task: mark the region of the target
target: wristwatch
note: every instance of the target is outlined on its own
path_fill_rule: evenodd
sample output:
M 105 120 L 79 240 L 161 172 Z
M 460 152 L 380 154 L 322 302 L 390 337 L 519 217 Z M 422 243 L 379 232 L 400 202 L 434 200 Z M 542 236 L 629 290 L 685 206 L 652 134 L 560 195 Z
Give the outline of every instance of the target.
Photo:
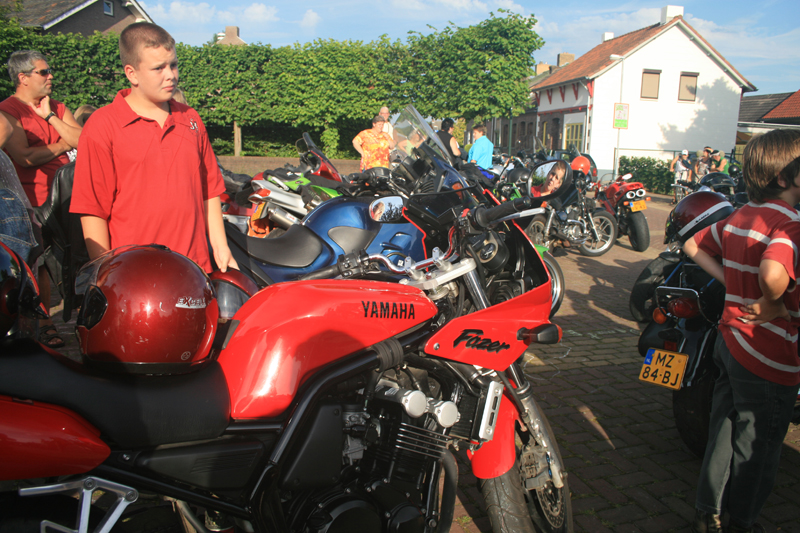
M 52 117 L 57 116 L 56 113 L 51 111 L 44 119 L 49 125 L 49 121 Z

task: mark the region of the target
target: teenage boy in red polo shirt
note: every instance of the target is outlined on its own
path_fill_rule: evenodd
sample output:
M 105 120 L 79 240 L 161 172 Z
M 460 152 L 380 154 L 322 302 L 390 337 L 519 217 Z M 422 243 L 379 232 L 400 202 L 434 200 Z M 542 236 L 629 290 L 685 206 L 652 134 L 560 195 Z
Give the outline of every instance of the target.
M 238 268 L 229 250 L 224 230 L 219 196 L 225 189 L 204 125 L 195 110 L 172 99 L 179 80 L 174 39 L 163 28 L 151 23 L 135 23 L 125 28 L 119 38 L 120 57 L 131 88 L 120 91 L 112 103 L 96 111 L 83 130 L 78 148 L 71 212 L 82 214 L 81 223 L 90 257 L 94 258 L 106 251 L 127 244 L 162 244 L 192 259 L 208 273 L 212 269 L 206 237 L 210 241 L 216 264 L 224 272 L 229 266 Z
M 744 151 L 744 176 L 751 201 L 725 219 L 699 232 L 684 245 L 683 251 L 702 268 L 726 285 L 725 304 L 714 353 L 714 362 L 721 373 L 714 386 L 708 442 L 698 483 L 696 502 L 697 515 L 692 532 L 722 532 L 721 514 L 729 513 L 728 533 L 761 532 L 765 529 L 755 521 L 772 489 L 779 464 L 781 447 L 791 419 L 800 381 L 800 359 L 798 355 L 798 326 L 800 322 L 800 291 L 797 287 L 797 275 L 799 271 L 800 217 L 793 208 L 800 200 L 800 130 L 774 130 L 750 140 Z

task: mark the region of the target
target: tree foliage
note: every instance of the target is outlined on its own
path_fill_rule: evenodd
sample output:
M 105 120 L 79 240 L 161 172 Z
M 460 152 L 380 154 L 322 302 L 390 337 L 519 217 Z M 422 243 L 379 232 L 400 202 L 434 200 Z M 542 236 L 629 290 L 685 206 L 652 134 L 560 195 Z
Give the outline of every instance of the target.
M 197 109 L 209 127 L 230 127 L 234 122 L 246 128 L 273 128 L 292 136 L 297 129 L 312 132 L 332 157 L 353 151 L 349 140 L 365 127 L 383 104 L 395 109 L 412 102 L 422 113 L 433 116 L 472 119 L 518 114 L 529 104 L 527 78 L 532 72 L 534 53 L 544 42 L 532 29 L 536 19 L 503 11 L 476 25 L 462 28 L 450 24 L 443 30 L 424 35 L 412 32 L 405 43 L 383 36 L 373 42 L 323 40 L 277 48 L 266 45 L 221 46 L 208 44 L 199 47 L 177 44 L 182 87 L 190 104 Z M 117 35 L 44 35 L 20 28 L 9 11 L 7 20 L 0 13 L 0 56 L 7 59 L 14 50 L 35 49 L 46 54 L 55 71 L 54 96 L 73 110 L 86 102 L 97 107 L 109 104 L 119 90 L 128 86 L 119 58 Z M 0 98 L 13 94 L 13 85 L 7 77 L 0 80 Z M 276 143 L 285 147 L 291 141 Z
M 642 182 L 647 190 L 654 193 L 667 194 L 672 194 L 672 184 L 674 180 L 674 173 L 669 170 L 671 161 L 658 159 L 650 157 L 635 157 L 621 156 L 619 160 L 619 175 L 623 175 L 627 173 L 632 173 L 636 181 Z

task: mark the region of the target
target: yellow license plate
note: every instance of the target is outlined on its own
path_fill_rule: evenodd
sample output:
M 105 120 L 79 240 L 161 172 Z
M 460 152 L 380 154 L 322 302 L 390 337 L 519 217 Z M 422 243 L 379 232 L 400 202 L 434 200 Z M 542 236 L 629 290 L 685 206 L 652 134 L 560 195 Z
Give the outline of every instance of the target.
M 632 212 L 635 212 L 647 209 L 647 205 L 645 200 L 639 200 L 631 203 L 630 206 Z
M 673 389 L 680 389 L 683 378 L 688 356 L 684 354 L 650 348 L 646 354 L 642 368 L 639 375 L 639 380 Z

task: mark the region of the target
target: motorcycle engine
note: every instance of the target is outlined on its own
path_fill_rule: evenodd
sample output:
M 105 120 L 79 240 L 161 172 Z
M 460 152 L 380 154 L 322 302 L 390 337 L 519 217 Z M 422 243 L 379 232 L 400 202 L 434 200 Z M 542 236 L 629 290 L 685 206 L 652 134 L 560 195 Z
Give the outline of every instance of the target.
M 425 491 L 428 481 L 438 482 L 439 463 L 448 446 L 447 430 L 461 419 L 456 403 L 441 399 L 441 386 L 423 369 L 407 368 L 402 371 L 391 370 L 384 373 L 365 411 L 363 403 L 341 404 L 343 427 L 342 468 L 337 484 L 323 488 L 292 495 L 288 517 L 292 531 L 315 532 L 344 532 L 421 531 L 435 519 L 435 502 L 428 502 L 429 495 Z

